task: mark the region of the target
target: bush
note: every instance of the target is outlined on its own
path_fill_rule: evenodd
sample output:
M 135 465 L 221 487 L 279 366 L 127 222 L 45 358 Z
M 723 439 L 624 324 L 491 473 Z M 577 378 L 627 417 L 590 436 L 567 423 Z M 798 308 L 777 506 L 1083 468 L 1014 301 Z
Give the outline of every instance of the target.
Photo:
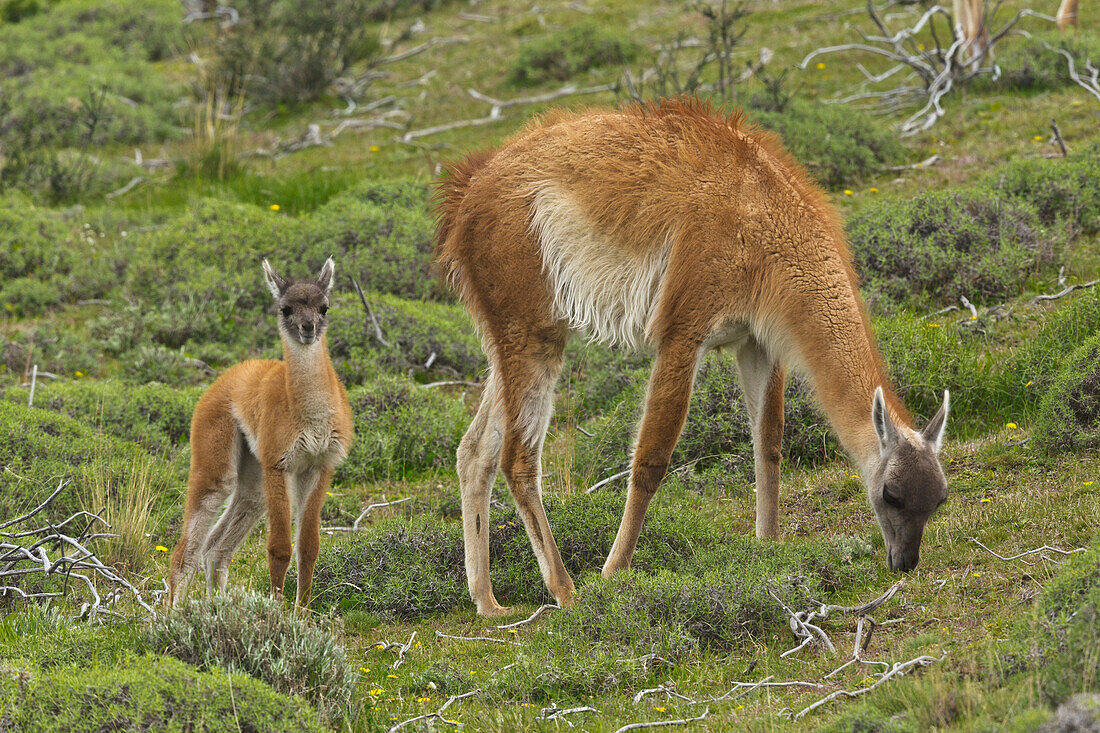
M 407 477 L 430 471 L 453 468 L 458 444 L 472 417 L 461 403 L 435 390 L 425 390 L 405 378 L 390 376 L 380 376 L 368 384 L 349 390 L 349 398 L 355 423 L 355 438 L 347 460 L 336 471 L 336 481 L 343 483 L 364 482 Z
M 997 62 L 1002 72 L 996 85 L 1004 88 L 1033 91 L 1050 90 L 1075 84 L 1069 74 L 1067 59 L 1055 49 L 1062 49 L 1074 56 L 1076 67 L 1083 68 L 1085 59 L 1100 59 L 1100 45 L 1083 35 L 1068 37 L 1064 35 L 1038 35 L 1021 39 L 1012 44 L 1001 54 L 1002 48 L 999 44 Z M 1054 48 L 1048 48 L 1044 41 Z
M 331 634 L 287 612 L 282 602 L 264 595 L 231 592 L 188 603 L 183 609 L 162 615 L 151 623 L 148 629 L 149 643 L 157 650 L 205 670 L 221 668 L 231 672 L 244 672 L 283 693 L 299 696 L 313 703 L 333 721 L 338 721 L 350 701 L 358 678 L 354 668 L 348 665 L 346 653 Z
M 1029 204 L 1035 208 L 1041 222 L 1049 226 L 1061 223 L 1067 228 L 1067 238 L 1071 239 L 1079 234 L 1093 234 L 1100 231 L 1100 191 L 1095 184 L 1100 174 L 1100 145 L 1094 145 L 1065 159 L 1020 159 L 1007 164 L 985 178 L 984 184 L 1005 195 Z
M 1041 402 L 1033 436 L 1038 445 L 1050 451 L 1093 449 L 1100 447 L 1100 333 L 1095 333 L 1068 358 Z
M 891 130 L 859 111 L 835 105 L 812 103 L 795 99 L 786 104 L 782 112 L 759 110 L 750 115 L 749 120 L 778 134 L 789 152 L 804 165 L 821 185 L 830 189 L 841 189 L 881 172 L 884 167 L 904 158 L 905 150 Z
M 624 35 L 591 22 L 574 24 L 565 29 L 523 44 L 518 57 L 511 65 L 510 78 L 513 83 L 523 86 L 532 86 L 551 80 L 563 81 L 589 69 L 629 63 L 639 56 L 642 47 Z
M 256 101 L 282 105 L 308 102 L 326 93 L 330 84 L 355 64 L 376 56 L 381 50 L 381 41 L 368 24 L 372 17 L 372 4 L 353 0 L 309 0 L 302 2 L 283 0 L 243 0 L 236 5 L 242 21 L 217 39 L 220 73 Z
M 925 193 L 910 200 L 888 201 L 849 220 L 847 227 L 855 259 L 864 280 L 864 291 L 876 310 L 895 304 L 910 304 L 918 308 L 955 301 L 962 294 L 977 302 L 999 300 L 1021 293 L 1027 276 L 1052 258 L 1050 247 L 1042 237 L 1035 211 L 1030 206 L 977 188 Z
M 264 684 L 245 675 L 202 672 L 176 659 L 150 656 L 128 658 L 121 666 L 62 667 L 45 670 L 27 670 L 22 674 L 0 676 L 0 720 L 8 730 L 55 732 L 82 730 L 175 730 L 326 731 L 326 727 L 307 704 L 280 694 Z
M 1047 313 L 1040 330 L 1031 334 L 1010 361 L 1009 371 L 1014 372 L 1019 380 L 1034 382 L 1030 392 L 1035 395 L 1044 395 L 1052 386 L 1055 378 L 1061 369 L 1072 346 L 1083 344 L 1100 330 L 1100 291 L 1093 289 L 1068 299 L 1055 309 Z

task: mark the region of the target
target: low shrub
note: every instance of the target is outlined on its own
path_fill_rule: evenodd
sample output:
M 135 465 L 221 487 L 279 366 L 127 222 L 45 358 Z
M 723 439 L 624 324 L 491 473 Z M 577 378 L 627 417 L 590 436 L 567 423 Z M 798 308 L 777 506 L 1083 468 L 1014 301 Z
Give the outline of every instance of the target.
M 355 424 L 355 439 L 347 460 L 337 469 L 335 481 L 345 483 L 364 482 L 407 477 L 453 467 L 458 444 L 471 418 L 466 408 L 459 402 L 435 390 L 426 390 L 405 378 L 385 375 L 348 391 Z
M 1050 226 L 1061 223 L 1066 229 L 1067 240 L 1082 234 L 1093 234 L 1100 231 L 1100 194 L 1095 183 L 1100 174 L 1100 146 L 1095 144 L 1079 152 L 1074 152 L 1068 159 L 1047 159 L 1039 158 L 1021 159 L 1008 163 L 986 177 L 983 184 L 1004 195 L 1033 206 L 1043 224 Z
M 1051 451 L 1094 449 L 1100 447 L 1100 333 L 1096 333 L 1075 350 L 1065 363 L 1042 399 L 1035 425 L 1033 436 L 1037 445 Z
M 567 28 L 525 43 L 521 47 L 519 55 L 511 65 L 509 75 L 511 82 L 523 86 L 531 86 L 552 80 L 564 81 L 580 73 L 594 68 L 626 64 L 638 57 L 642 47 L 625 35 L 594 23 L 586 22 L 572 25 Z
M 204 672 L 175 659 L 150 655 L 131 657 L 118 666 L 92 665 L 88 667 L 16 670 L 15 674 L 0 675 L 0 718 L 6 729 L 48 733 L 81 730 L 202 730 L 323 731 L 329 729 L 307 703 L 280 694 L 264 683 L 243 674 L 229 674 L 218 671 Z
M 143 630 L 136 622 L 115 623 L 108 626 L 91 624 L 72 615 L 71 610 L 60 605 L 47 606 L 28 602 L 15 612 L 6 614 L 0 622 L 0 657 L 17 665 L 45 669 L 61 667 L 120 666 L 130 655 L 147 653 L 148 647 Z
M 349 703 L 357 681 L 356 669 L 348 664 L 346 652 L 331 634 L 308 621 L 288 613 L 280 600 L 258 594 L 230 592 L 191 602 L 181 609 L 162 615 L 150 623 L 147 631 L 149 644 L 160 652 L 207 670 L 221 668 L 229 672 L 244 672 L 280 692 L 301 697 L 309 701 L 334 721 L 338 721 Z
M 1028 276 L 1053 258 L 1049 242 L 1042 237 L 1035 211 L 1028 205 L 978 188 L 923 193 L 910 200 L 887 201 L 850 219 L 847 228 L 855 259 L 864 280 L 863 290 L 876 312 L 901 303 L 924 309 L 932 305 L 956 301 L 961 294 L 978 303 L 1000 301 L 1020 293 Z
M 1035 401 L 1050 389 L 1073 347 L 1084 343 L 1100 330 L 1100 291 L 1093 289 L 1068 298 L 1045 315 L 1040 329 L 1030 334 L 1027 339 L 1009 360 L 1009 370 L 1019 376 L 1018 380 L 1033 382 L 1030 391 Z
M 792 99 L 781 112 L 763 109 L 752 112 L 748 118 L 751 122 L 777 133 L 790 153 L 807 168 L 822 186 L 831 189 L 842 189 L 881 172 L 882 168 L 905 158 L 905 150 L 891 130 L 876 123 L 864 113 L 837 105 L 827 105 Z
M 1100 58 L 1100 44 L 1086 35 L 1071 36 L 1048 34 L 1037 35 L 1018 39 L 1002 51 L 1002 46 L 998 45 L 997 64 L 1000 68 L 1000 76 L 994 84 L 999 87 L 1018 90 L 1037 91 L 1058 89 L 1075 83 L 1069 73 L 1068 61 L 1059 49 L 1072 55 L 1079 70 L 1083 68 L 1085 60 Z

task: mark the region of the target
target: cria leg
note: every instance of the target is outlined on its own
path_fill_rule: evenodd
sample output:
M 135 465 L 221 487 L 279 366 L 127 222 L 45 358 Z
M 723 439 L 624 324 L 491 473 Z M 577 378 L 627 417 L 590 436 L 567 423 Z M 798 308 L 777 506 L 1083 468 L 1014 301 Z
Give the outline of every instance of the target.
M 296 602 L 297 608 L 306 608 L 309 604 L 313 575 L 320 544 L 320 514 L 332 477 L 332 470 L 326 469 L 321 471 L 315 486 L 309 494 L 304 509 L 301 513 L 298 525 L 296 551 L 298 568 Z
M 264 470 L 263 481 L 264 491 L 267 499 L 269 531 L 267 545 L 271 591 L 274 596 L 281 597 L 286 576 L 292 555 L 292 528 L 290 500 L 287 491 L 286 472 L 273 467 Z
M 484 387 L 478 412 L 462 440 L 457 452 L 457 465 L 461 494 L 466 573 L 470 595 L 477 608 L 479 615 L 486 616 L 498 615 L 509 610 L 499 605 L 493 594 L 489 571 L 489 514 L 491 490 L 499 468 L 503 437 L 500 406 L 494 375 L 490 374 Z
M 225 511 L 206 539 L 203 551 L 208 589 L 215 583 L 218 591 L 224 591 L 227 584 L 229 563 L 252 529 L 263 516 L 265 505 L 262 484 L 262 473 L 259 461 L 253 456 L 246 446 L 241 445 L 236 488 Z

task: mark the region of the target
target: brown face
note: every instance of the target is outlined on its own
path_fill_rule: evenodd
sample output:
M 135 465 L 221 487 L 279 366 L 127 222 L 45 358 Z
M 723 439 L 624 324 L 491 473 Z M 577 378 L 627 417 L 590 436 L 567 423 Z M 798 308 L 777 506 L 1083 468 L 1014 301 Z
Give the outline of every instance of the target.
M 894 571 L 908 572 L 917 566 L 922 535 L 928 520 L 947 497 L 947 484 L 938 456 L 949 407 L 949 395 L 945 393 L 944 404 L 921 433 L 903 434 L 895 427 L 877 391 L 872 414 L 881 449 L 881 459 L 868 484 L 869 497 L 885 541 L 888 565 Z
M 334 270 L 333 260 L 329 258 L 316 280 L 288 280 L 281 277 L 272 269 L 268 262 L 264 260 L 265 278 L 280 312 L 280 329 L 288 339 L 303 345 L 313 344 L 320 339 L 327 324 L 327 315 Z

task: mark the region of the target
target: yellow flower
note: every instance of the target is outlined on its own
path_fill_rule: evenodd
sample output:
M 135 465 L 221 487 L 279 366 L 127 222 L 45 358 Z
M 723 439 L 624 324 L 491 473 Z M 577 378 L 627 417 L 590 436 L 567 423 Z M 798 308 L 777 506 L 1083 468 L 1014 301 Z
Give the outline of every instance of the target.
M 276 211 L 276 212 L 280 210 L 280 206 L 277 204 L 271 204 L 269 208 L 272 211 Z
M 993 499 L 986 497 L 980 499 L 980 503 L 990 503 Z
M 394 674 L 389 674 L 388 673 L 387 678 L 394 679 L 398 679 L 398 676 Z
M 384 690 L 380 688 L 376 688 L 369 691 L 368 694 L 372 696 L 376 697 L 383 694 Z
M 879 189 L 875 187 L 870 187 L 869 190 L 869 192 L 874 193 L 878 193 L 879 191 Z
M 1034 381 L 1030 380 L 1025 384 L 1025 387 L 1028 387 L 1032 385 Z
M 378 152 L 380 151 L 380 147 L 376 145 L 373 145 L 369 147 L 370 152 Z
M 334 495 L 332 492 L 326 491 L 326 495 L 329 497 L 333 497 Z
M 975 577 L 976 578 L 981 576 L 981 573 L 977 572 L 975 572 L 974 574 L 973 572 L 973 577 Z
M 470 670 L 469 673 L 469 674 L 474 675 L 478 674 L 476 673 L 478 672 L 474 670 Z
M 922 51 L 926 49 L 925 48 L 924 44 L 920 43 L 918 43 L 917 46 L 918 50 Z
M 508 628 L 507 633 L 514 634 L 518 633 L 518 631 L 514 629 L 509 629 Z M 1087 482 L 1089 483 L 1085 485 L 1091 484 L 1091 482 Z
M 1017 429 L 1018 427 L 1016 423 L 1012 422 L 1007 422 L 1009 423 L 1006 423 L 1005 427 L 1011 429 Z
M 430 701 L 432 699 L 429 697 L 421 697 L 417 698 L 417 703 L 421 703 Z
M 825 68 L 825 63 L 823 62 L 819 62 L 816 64 L 816 68 L 820 70 Z
M 375 646 L 375 648 L 379 648 L 380 649 L 385 647 L 385 644 L 381 643 L 376 643 Z
M 78 370 L 78 371 L 75 372 L 75 376 L 78 378 L 80 378 L 84 376 L 84 373 Z
M 1087 481 L 1082 485 L 1087 486 L 1089 486 L 1093 485 L 1094 482 L 1092 481 Z
M 739 710 L 744 708 L 746 706 L 742 704 L 743 705 L 738 705 L 735 709 L 735 710 Z
M 155 548 L 156 551 L 161 552 L 168 552 L 168 548 L 164 546 L 158 545 Z
M 938 328 L 942 325 L 938 323 L 929 323 L 928 322 L 927 327 L 932 328 Z
M 360 667 L 359 670 L 364 673 L 369 673 L 370 671 L 370 669 L 365 667 Z
M 979 316 L 975 315 L 971 315 L 970 318 L 970 320 L 977 320 Z
M 1032 139 L 1036 142 L 1040 142 L 1044 140 L 1044 136 L 1040 135 L 1037 135 Z
M 847 196 L 851 196 L 853 195 L 853 191 L 849 189 L 844 189 L 843 194 Z
M 659 712 L 665 712 L 667 708 L 663 707 L 656 707 L 655 710 Z
M 522 708 L 528 708 L 539 707 L 536 705 L 532 702 L 522 702 L 518 705 Z
M 858 474 L 851 474 L 849 478 L 858 479 L 862 477 Z

